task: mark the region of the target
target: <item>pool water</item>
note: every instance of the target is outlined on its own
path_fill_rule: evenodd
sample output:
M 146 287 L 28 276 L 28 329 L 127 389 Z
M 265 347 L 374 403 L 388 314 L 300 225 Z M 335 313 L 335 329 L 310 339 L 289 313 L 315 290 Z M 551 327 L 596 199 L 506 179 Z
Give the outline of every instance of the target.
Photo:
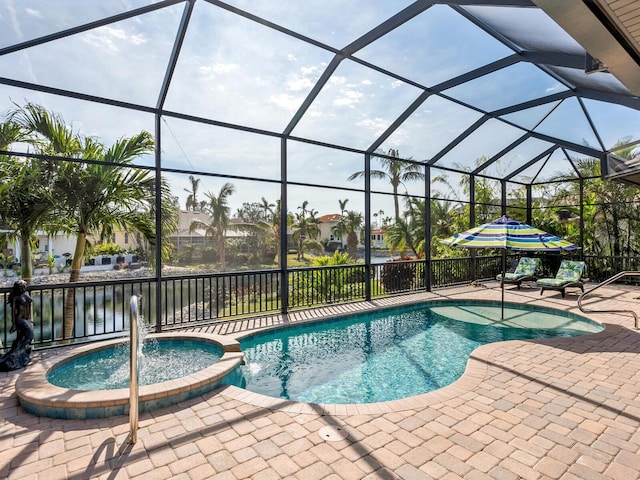
M 138 361 L 139 387 L 183 377 L 204 369 L 221 359 L 223 352 L 219 346 L 210 342 L 190 340 L 154 340 L 143 343 L 142 356 Z M 130 352 L 128 343 L 123 343 L 76 358 L 55 368 L 47 376 L 47 380 L 56 386 L 78 390 L 103 390 L 128 388 L 130 376 L 129 368 Z
M 602 327 L 588 319 L 548 309 L 529 309 L 506 305 L 502 321 L 500 304 L 464 302 L 438 302 L 350 316 L 267 331 L 239 340 L 246 359 L 240 386 L 254 392 L 270 396 L 311 403 L 351 404 L 389 401 L 429 392 L 451 384 L 463 374 L 471 352 L 481 345 L 499 341 L 574 336 L 601 331 Z

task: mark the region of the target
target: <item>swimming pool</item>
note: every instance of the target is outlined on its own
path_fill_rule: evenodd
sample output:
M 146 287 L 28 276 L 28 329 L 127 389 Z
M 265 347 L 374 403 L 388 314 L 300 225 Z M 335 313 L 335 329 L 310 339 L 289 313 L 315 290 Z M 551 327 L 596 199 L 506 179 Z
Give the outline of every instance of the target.
M 162 338 L 158 337 L 144 342 L 138 364 L 139 386 L 144 386 L 185 377 L 205 369 L 220 360 L 224 352 L 220 345 L 203 340 Z M 110 390 L 130 387 L 130 347 L 128 342 L 113 344 L 108 348 L 98 349 L 86 355 L 79 356 L 54 367 L 48 372 L 47 379 L 50 383 L 59 387 L 80 390 Z
M 451 384 L 463 374 L 471 352 L 481 345 L 498 341 L 575 336 L 602 331 L 602 326 L 583 317 L 550 309 L 505 305 L 504 319 L 500 320 L 500 304 L 495 302 L 441 301 L 366 313 L 270 330 L 239 339 L 246 361 L 239 386 L 256 393 L 303 402 L 333 404 L 353 404 L 390 401 L 426 393 Z
M 93 344 L 81 345 L 57 351 L 50 356 L 27 367 L 16 380 L 16 393 L 21 407 L 28 412 L 38 416 L 62 419 L 79 419 L 102 418 L 128 414 L 130 405 L 129 370 L 121 372 L 117 360 L 123 350 L 129 351 L 127 342 L 122 338 Z M 162 376 L 141 381 L 139 388 L 139 411 L 143 412 L 166 407 L 204 394 L 222 386 L 237 383 L 238 371 L 243 359 L 239 343 L 230 337 L 203 333 L 167 332 L 149 335 L 147 339 L 158 345 L 160 357 L 149 355 L 155 366 L 150 373 Z M 63 379 L 55 385 L 49 381 L 50 375 L 56 376 L 56 371 L 61 374 L 71 373 L 70 378 Z M 180 350 L 179 359 L 171 353 L 166 355 L 166 350 Z M 105 376 L 116 383 L 110 386 L 104 385 Z M 118 384 L 122 372 L 126 379 Z M 96 373 L 103 378 L 93 377 Z M 111 367 L 104 365 L 104 359 Z M 125 361 L 128 366 L 128 357 Z

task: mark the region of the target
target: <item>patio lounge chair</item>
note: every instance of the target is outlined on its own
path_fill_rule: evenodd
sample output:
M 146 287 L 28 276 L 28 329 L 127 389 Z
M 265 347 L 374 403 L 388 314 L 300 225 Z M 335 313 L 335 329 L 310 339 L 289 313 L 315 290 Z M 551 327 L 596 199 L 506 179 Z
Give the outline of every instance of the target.
M 539 258 L 521 257 L 514 272 L 510 273 L 505 273 L 504 278 L 504 283 L 516 284 L 519 290 L 523 281 L 537 280 L 535 275 L 536 271 L 540 266 L 541 262 Z M 502 274 L 498 274 L 497 280 L 502 280 Z
M 565 297 L 565 289 L 569 287 L 579 287 L 584 293 L 584 285 L 582 279 L 585 267 L 585 263 L 582 261 L 577 261 L 563 260 L 561 263 L 555 278 L 543 278 L 538 280 L 537 284 L 541 289 L 541 296 L 544 290 L 560 290 L 563 298 Z

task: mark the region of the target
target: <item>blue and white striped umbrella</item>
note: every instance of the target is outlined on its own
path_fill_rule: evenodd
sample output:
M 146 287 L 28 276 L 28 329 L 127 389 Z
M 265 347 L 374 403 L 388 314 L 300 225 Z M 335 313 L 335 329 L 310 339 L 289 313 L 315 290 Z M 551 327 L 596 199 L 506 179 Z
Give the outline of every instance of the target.
M 511 250 L 548 251 L 568 251 L 580 248 L 570 242 L 531 226 L 520 222 L 509 217 L 503 216 L 491 222 L 475 227 L 442 240 L 441 243 L 456 247 L 477 248 L 491 248 Z
M 565 240 L 506 216 L 503 216 L 493 221 L 454 235 L 441 241 L 441 243 L 453 246 L 471 248 L 491 248 L 502 249 L 502 279 L 505 277 L 506 263 L 506 250 L 537 251 L 567 251 L 581 248 Z M 502 293 L 501 306 L 501 318 L 504 318 L 504 282 L 502 281 L 501 286 Z

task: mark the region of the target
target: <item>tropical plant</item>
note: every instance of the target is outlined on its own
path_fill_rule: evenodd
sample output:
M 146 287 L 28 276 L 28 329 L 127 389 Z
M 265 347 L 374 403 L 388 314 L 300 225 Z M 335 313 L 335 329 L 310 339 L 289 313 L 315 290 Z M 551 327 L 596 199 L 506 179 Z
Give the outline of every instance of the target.
M 309 201 L 303 201 L 302 205 L 297 208 L 301 211 L 295 214 L 293 226 L 295 229 L 293 235 L 293 239 L 297 245 L 297 258 L 299 261 L 304 259 L 305 248 L 312 248 L 317 250 L 322 248 L 316 240 L 319 233 L 318 220 L 316 217 L 317 211 L 307 209 Z
M 575 169 L 559 174 L 555 179 L 570 179 L 575 181 L 562 182 L 563 187 L 552 195 L 547 195 L 542 207 L 548 207 L 535 210 L 536 226 L 541 224 L 551 232 L 565 237 L 576 244 L 580 242 L 580 232 L 579 217 L 582 213 L 582 222 L 585 226 L 582 232 L 583 252 L 595 255 L 611 255 L 616 256 L 637 254 L 635 233 L 640 227 L 640 211 L 637 206 L 640 201 L 640 191 L 637 187 L 601 178 L 601 164 L 599 159 L 587 157 L 575 160 Z M 613 148 L 617 156 L 627 160 L 635 156 L 634 147 L 627 147 L 628 139 L 620 139 Z M 582 184 L 583 209 L 579 209 L 581 185 L 577 178 L 583 178 Z M 557 214 L 560 209 L 569 212 L 570 218 L 564 219 Z M 616 146 L 622 147 L 616 150 Z
M 144 131 L 127 138 L 120 139 L 108 148 L 95 139 L 81 136 L 68 127 L 60 116 L 49 112 L 40 106 L 29 103 L 13 112 L 14 120 L 34 135 L 34 140 L 45 154 L 63 156 L 70 160 L 56 163 L 50 193 L 54 197 L 57 214 L 67 222 L 55 226 L 57 230 L 75 236 L 76 240 L 70 273 L 70 282 L 78 282 L 89 238 L 94 236 L 101 240 L 112 238 L 115 230 L 140 232 L 151 245 L 156 244 L 155 219 L 156 177 L 151 171 L 130 166 L 134 159 L 153 151 L 155 143 L 150 133 Z M 66 297 L 65 310 L 65 331 L 70 332 L 73 327 L 73 318 L 75 299 L 74 290 L 70 289 Z M 161 194 L 169 192 L 165 182 L 161 180 L 162 189 Z M 162 220 L 166 222 L 178 219 L 175 215 Z
M 446 186 L 450 192 L 460 192 L 464 194 L 465 199 L 468 199 L 471 191 L 471 183 L 473 180 L 474 192 L 475 216 L 474 221 L 476 225 L 482 224 L 494 220 L 498 215 L 500 207 L 499 183 L 494 180 L 469 174 L 461 176 L 457 187 L 451 184 L 447 175 L 444 174 L 433 177 L 432 181 L 433 185 L 442 184 Z M 470 205 L 466 203 L 464 209 L 455 218 L 455 231 L 463 230 L 469 227 L 468 220 L 470 217 Z M 461 171 L 470 172 L 473 167 L 454 163 L 455 168 Z M 486 156 L 482 156 L 474 160 L 475 168 L 487 162 Z M 455 195 L 453 199 L 462 200 Z
M 314 258 L 311 263 L 314 266 L 329 266 L 344 265 L 348 265 L 352 263 L 352 259 L 347 253 L 343 253 L 336 250 L 332 256 L 325 255 Z
M 341 238 L 345 235 L 347 235 L 347 253 L 354 261 L 357 257 L 357 253 L 359 241 L 357 231 L 359 231 L 363 224 L 363 218 L 362 214 L 355 211 L 346 211 L 341 217 L 337 224 L 332 228 L 332 232 L 336 237 Z
M 55 267 L 55 263 L 56 259 L 54 255 L 50 254 L 48 254 L 47 259 L 47 263 L 49 275 L 50 273 L 51 275 L 54 271 Z
M 295 286 L 290 293 L 295 305 L 311 305 L 315 303 L 333 303 L 346 298 L 353 298 L 353 295 L 364 295 L 364 289 L 361 279 L 365 272 L 356 272 L 342 268 L 331 268 L 334 267 L 352 264 L 353 260 L 349 255 L 336 250 L 332 256 L 323 255 L 315 258 L 310 262 L 313 267 L 327 267 L 297 272 Z M 359 278 L 354 281 L 354 276 Z
M 260 206 L 260 214 L 253 216 L 250 212 L 253 208 L 248 209 L 242 208 L 238 213 L 238 218 L 243 221 L 234 225 L 238 229 L 255 235 L 259 237 L 263 257 L 269 257 L 279 262 L 280 251 L 282 239 L 281 234 L 281 203 L 279 199 L 273 204 L 269 203 L 263 197 Z M 287 213 L 286 217 L 287 225 L 293 224 L 293 216 Z
M 265 219 L 270 217 L 277 205 L 272 203 L 268 202 L 265 197 L 261 197 L 261 200 L 259 204 L 262 211 Z
M 241 207 L 237 211 L 235 217 L 245 223 L 255 223 L 269 219 L 272 214 L 276 204 L 269 203 L 263 196 L 260 202 L 244 202 Z
M 187 211 L 198 211 L 201 205 L 197 198 L 197 193 L 200 183 L 200 179 L 196 178 L 192 175 L 190 175 L 189 178 L 191 185 L 191 189 L 185 189 L 183 190 L 189 194 L 187 197 L 185 206 Z
M 416 256 L 424 251 L 425 225 L 425 201 L 412 197 L 407 200 L 407 210 L 403 213 L 403 217 L 399 219 L 396 223 L 387 227 L 385 235 L 385 241 L 392 252 L 399 252 L 402 256 L 407 249 L 412 251 Z
M 338 200 L 340 211 L 341 216 L 343 216 L 346 210 L 346 205 L 349 201 L 349 199 L 345 199 L 343 200 Z
M 409 181 L 424 180 L 423 166 L 411 162 L 400 160 L 399 151 L 391 148 L 388 152 L 388 157 L 376 157 L 378 160 L 382 169 L 378 170 L 371 169 L 370 176 L 377 179 L 387 179 L 391 184 L 393 192 L 395 220 L 397 221 L 400 217 L 399 194 L 399 187 Z M 354 173 L 347 178 L 351 181 L 364 176 L 366 171 L 360 171 Z
M 13 261 L 13 256 L 9 255 L 5 255 L 4 253 L 0 253 L 0 265 L 2 268 L 3 272 L 3 276 L 7 277 L 7 272 L 9 264 Z
M 161 262 L 166 261 L 172 256 L 175 247 L 171 240 L 171 236 L 178 232 L 180 219 L 180 210 L 177 197 L 171 195 L 171 188 L 169 183 L 164 177 L 160 177 L 160 184 L 161 209 L 159 214 L 161 233 L 161 239 L 160 243 L 161 249 L 159 253 Z M 153 202 L 146 213 L 147 220 L 150 222 L 155 222 L 157 217 L 156 213 L 157 203 Z M 149 259 L 149 264 L 152 268 L 156 268 L 157 255 L 152 255 Z M 157 243 L 152 241 L 154 239 L 147 238 L 143 239 L 149 244 L 145 247 L 153 246 L 158 248 Z M 157 185 L 152 185 L 150 193 L 153 198 L 157 197 L 156 192 Z
M 384 262 L 380 278 L 380 283 L 385 292 L 409 291 L 414 284 L 416 277 L 416 264 L 412 262 L 406 262 L 404 258 L 396 259 Z
M 0 157 L 0 175 L 4 180 L 0 186 L 0 222 L 7 228 L 15 232 L 20 241 L 21 273 L 22 279 L 30 284 L 33 273 L 32 256 L 32 242 L 38 229 L 49 231 L 53 230 L 52 224 L 54 220 L 52 213 L 54 209 L 54 196 L 51 190 L 51 186 L 53 179 L 53 165 L 49 162 L 41 162 L 28 158 L 20 158 L 4 155 Z M 0 149 L 6 150 L 11 143 L 27 140 L 26 130 L 11 118 L 0 124 Z
M 233 184 L 226 182 L 220 189 L 217 195 L 209 191 L 205 193 L 206 200 L 203 205 L 202 212 L 208 215 L 210 219 L 209 223 L 203 222 L 199 220 L 192 220 L 190 227 L 190 233 L 197 229 L 204 229 L 205 236 L 211 236 L 216 246 L 221 271 L 226 271 L 226 259 L 225 255 L 226 235 L 230 220 L 230 208 L 228 204 L 228 199 L 235 191 Z

